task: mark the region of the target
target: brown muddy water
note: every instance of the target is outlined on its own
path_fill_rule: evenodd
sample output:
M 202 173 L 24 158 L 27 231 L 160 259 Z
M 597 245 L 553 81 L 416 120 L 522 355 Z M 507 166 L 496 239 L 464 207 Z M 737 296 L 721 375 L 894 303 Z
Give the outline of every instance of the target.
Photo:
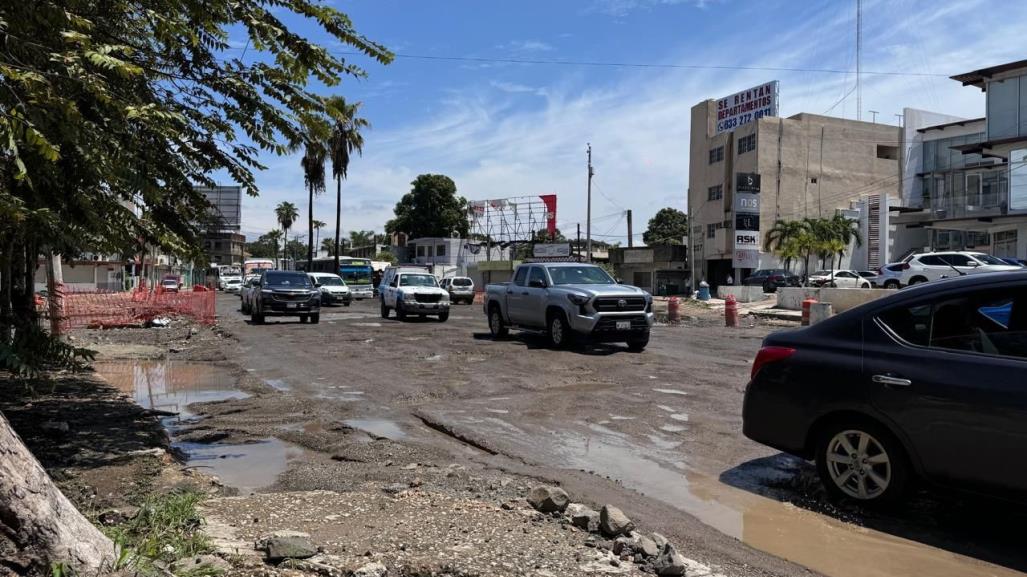
M 156 361 L 133 360 L 121 362 L 98 362 L 93 366 L 98 374 L 119 390 L 132 396 L 135 402 L 144 408 L 176 413 L 161 419 L 171 438 L 172 447 L 186 456 L 186 466 L 217 477 L 224 485 L 246 493 L 273 485 L 278 476 L 286 470 L 290 462 L 304 454 L 302 449 L 275 438 L 260 439 L 244 443 L 212 443 L 176 442 L 175 437 L 201 420 L 191 408 L 194 404 L 246 398 L 247 394 L 236 389 L 236 379 L 229 369 L 209 363 L 164 360 Z
M 700 521 L 751 546 L 833 577 L 901 577 L 919 575 L 936 577 L 1019 576 L 1023 573 L 910 539 L 850 523 L 761 494 L 752 486 L 795 476 L 795 470 L 770 464 L 750 467 L 726 482 L 720 478 L 694 469 L 680 450 L 659 432 L 654 432 L 647 443 L 598 423 L 576 422 L 573 427 L 515 424 L 501 417 L 452 414 L 446 419 L 459 422 L 491 439 L 504 439 L 503 451 L 518 454 L 544 465 L 594 471 L 697 517 Z

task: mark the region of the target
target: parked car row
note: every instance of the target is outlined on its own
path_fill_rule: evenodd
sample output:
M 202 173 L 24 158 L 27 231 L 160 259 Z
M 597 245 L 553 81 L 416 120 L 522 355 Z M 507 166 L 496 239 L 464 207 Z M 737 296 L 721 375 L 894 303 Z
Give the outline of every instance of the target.
M 933 252 L 910 255 L 900 262 L 886 265 L 880 269 L 877 286 L 895 289 L 941 279 L 991 272 L 1009 272 L 1023 270 L 1023 265 L 1016 262 L 1011 262 L 980 252 L 951 251 L 947 252 Z

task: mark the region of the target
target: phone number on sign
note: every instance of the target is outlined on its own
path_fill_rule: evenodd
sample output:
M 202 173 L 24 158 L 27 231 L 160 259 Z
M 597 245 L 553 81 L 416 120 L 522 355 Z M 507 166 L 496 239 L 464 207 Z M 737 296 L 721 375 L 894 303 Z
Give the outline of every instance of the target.
M 731 130 L 741 125 L 743 125 L 765 116 L 771 116 L 771 110 L 767 108 L 750 113 L 746 113 L 733 117 L 725 119 L 717 123 L 717 131 L 720 132 Z

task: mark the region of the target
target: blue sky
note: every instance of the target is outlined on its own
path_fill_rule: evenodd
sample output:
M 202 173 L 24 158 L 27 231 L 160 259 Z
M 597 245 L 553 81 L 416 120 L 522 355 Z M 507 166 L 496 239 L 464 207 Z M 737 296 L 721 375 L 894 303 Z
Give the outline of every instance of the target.
M 855 0 L 577 0 L 504 2 L 461 0 L 335 0 L 333 4 L 351 16 L 360 31 L 401 55 L 387 67 L 354 57 L 370 74 L 365 80 L 346 79 L 331 91 L 362 102 L 364 115 L 372 122 L 362 158 L 355 159 L 343 187 L 343 229 L 383 229 L 396 203 L 419 173 L 442 173 L 454 178 L 460 195 L 472 200 L 549 193 L 559 195 L 558 226 L 568 234 L 585 215 L 585 144 L 592 142 L 594 158 L 593 233 L 606 241 L 625 241 L 624 209 L 633 209 L 637 239 L 652 214 L 666 205 L 685 210 L 690 107 L 703 99 L 716 98 L 775 78 L 781 82 L 781 115 L 806 112 L 856 118 L 854 74 L 752 70 L 538 64 L 423 59 L 404 56 L 840 70 L 855 70 Z M 904 105 L 970 117 L 984 115 L 984 95 L 948 79 L 947 75 L 1024 58 L 1023 23 L 1027 21 L 1027 3 L 992 3 L 977 1 L 864 0 L 863 70 L 939 75 L 864 75 L 863 87 L 864 120 L 877 109 L 879 122 L 895 123 Z M 243 230 L 252 237 L 274 226 L 273 207 L 284 199 L 295 202 L 303 214 L 295 232 L 305 232 L 306 200 L 298 157 L 265 157 L 269 170 L 257 175 L 261 196 L 243 199 Z M 315 200 L 315 218 L 334 224 L 334 194 Z M 312 35 L 314 27 L 299 23 L 296 30 Z

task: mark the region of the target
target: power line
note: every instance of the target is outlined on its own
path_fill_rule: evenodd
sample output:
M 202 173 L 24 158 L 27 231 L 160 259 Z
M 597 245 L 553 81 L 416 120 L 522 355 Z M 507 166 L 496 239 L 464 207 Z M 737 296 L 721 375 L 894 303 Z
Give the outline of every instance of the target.
M 792 72 L 838 74 L 848 74 L 852 72 L 840 69 L 728 65 L 706 64 L 684 64 L 596 61 L 499 58 L 413 54 L 409 53 L 401 54 L 397 53 L 393 55 L 398 59 L 412 59 L 434 61 L 445 61 L 542 65 L 584 66 L 591 67 L 654 68 L 666 69 L 711 70 L 762 71 L 775 72 Z M 871 71 L 864 71 L 860 74 L 888 76 L 933 77 L 948 77 L 944 74 L 921 72 L 891 71 L 887 70 Z M 333 55 L 360 56 L 364 53 L 353 51 L 333 51 Z

